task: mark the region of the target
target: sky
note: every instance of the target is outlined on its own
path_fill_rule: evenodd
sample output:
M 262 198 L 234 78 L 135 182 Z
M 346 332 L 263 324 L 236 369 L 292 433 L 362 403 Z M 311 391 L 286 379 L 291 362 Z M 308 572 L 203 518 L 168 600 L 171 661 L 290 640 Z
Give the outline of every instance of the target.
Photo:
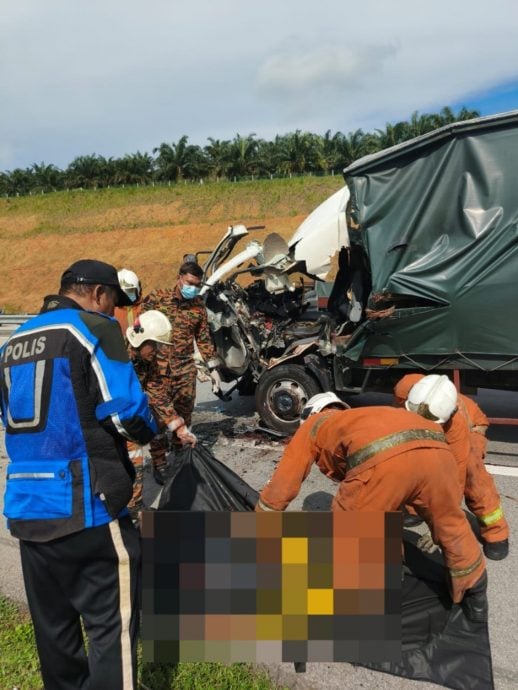
M 186 134 L 192 144 L 206 145 L 208 137 L 231 140 L 238 133 L 267 139 L 298 129 L 315 133 L 369 131 L 410 117 L 413 112 L 438 112 L 443 106 L 477 108 L 484 115 L 518 108 L 518 3 L 514 0 L 436 0 L 431 4 L 412 0 L 260 0 L 20 0 L 3 3 L 0 19 L 0 171 L 45 162 L 64 168 L 77 156 L 91 154 L 118 157 L 139 151 L 149 153 L 163 142 L 173 143 Z

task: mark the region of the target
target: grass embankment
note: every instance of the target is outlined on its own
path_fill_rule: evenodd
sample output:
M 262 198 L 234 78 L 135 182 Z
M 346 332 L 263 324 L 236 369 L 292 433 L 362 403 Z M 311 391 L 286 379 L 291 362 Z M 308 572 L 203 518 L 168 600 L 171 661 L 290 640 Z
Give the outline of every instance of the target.
M 214 663 L 187 663 L 183 664 L 140 664 L 140 688 L 152 690 L 276 690 L 282 690 L 273 684 L 265 673 L 256 673 L 251 665 L 243 664 L 226 665 Z M 8 690 L 40 690 L 42 685 L 32 623 L 29 614 L 0 595 L 0 689 Z
M 136 271 L 142 279 L 145 291 L 161 286 L 169 286 L 175 280 L 175 271 L 184 253 L 213 248 L 229 224 L 266 225 L 266 229 L 253 232 L 252 238 L 262 239 L 271 232 L 277 232 L 287 239 L 304 218 L 326 198 L 343 186 L 341 176 L 328 176 L 232 183 L 180 184 L 170 186 L 61 192 L 31 197 L 0 199 L 0 261 L 3 269 L 0 284 L 0 307 L 9 313 L 34 312 L 39 308 L 42 296 L 55 291 L 62 271 L 72 262 L 81 258 L 99 258 L 120 267 L 126 266 Z
M 37 656 L 32 623 L 29 615 L 11 602 L 0 596 L 0 689 L 5 690 L 39 690 L 42 686 L 41 676 L 39 672 L 39 664 Z

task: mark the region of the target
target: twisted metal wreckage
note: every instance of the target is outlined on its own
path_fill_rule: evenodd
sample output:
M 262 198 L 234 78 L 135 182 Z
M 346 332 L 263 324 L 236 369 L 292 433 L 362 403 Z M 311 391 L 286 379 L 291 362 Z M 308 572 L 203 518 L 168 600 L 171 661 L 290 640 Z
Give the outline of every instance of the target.
M 254 393 L 258 410 L 266 426 L 287 434 L 295 431 L 304 402 L 319 391 L 333 390 L 343 397 L 368 390 L 388 391 L 408 371 L 450 374 L 463 392 L 473 392 L 479 387 L 518 390 L 518 324 L 509 315 L 516 313 L 516 277 L 518 270 L 518 199 L 515 192 L 518 111 L 453 124 L 355 162 L 343 172 L 347 186 L 329 198 L 305 220 L 288 243 L 274 232 L 261 244 L 253 239 L 242 252 L 231 255 L 236 244 L 249 236 L 250 227 L 232 226 L 205 262 L 205 295 L 214 341 L 224 362 L 223 379 L 244 394 Z M 338 270 L 333 283 L 323 282 L 338 252 Z M 316 280 L 311 290 L 300 281 L 302 275 Z

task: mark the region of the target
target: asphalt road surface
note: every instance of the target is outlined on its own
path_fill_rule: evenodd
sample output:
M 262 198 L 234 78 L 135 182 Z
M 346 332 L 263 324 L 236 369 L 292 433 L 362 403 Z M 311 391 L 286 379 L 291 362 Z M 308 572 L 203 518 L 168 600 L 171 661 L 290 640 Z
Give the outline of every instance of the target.
M 513 536 L 518 534 L 518 427 L 492 425 L 489 432 L 489 452 L 486 461 L 494 475 L 511 529 L 511 553 L 505 561 L 488 563 L 490 615 L 489 624 L 496 690 L 518 689 L 518 665 L 516 661 L 518 646 L 518 547 Z M 258 421 L 254 411 L 253 398 L 241 398 L 235 393 L 231 402 L 223 403 L 213 397 L 207 384 L 201 384 L 198 390 L 198 402 L 193 421 L 193 427 L 201 442 L 209 445 L 216 456 L 235 470 L 250 484 L 259 490 L 268 479 L 282 453 L 283 445 L 266 434 L 254 431 Z M 428 690 L 439 687 L 433 684 L 407 680 L 341 663 L 308 663 L 306 673 L 295 675 L 292 663 L 267 667 L 273 678 L 293 688 L 323 690 L 360 690 Z M 11 538 L 4 525 L 0 530 L 0 591 L 18 601 L 25 602 L 17 541 Z M 293 510 L 316 510 L 329 508 L 335 486 L 315 469 L 306 481 L 300 495 L 289 507 Z M 488 415 L 518 419 L 518 394 L 482 390 L 476 400 Z M 354 405 L 390 404 L 389 396 L 365 395 L 350 401 Z M 144 496 L 150 504 L 160 489 L 146 473 Z M 2 434 L 0 457 L 0 501 L 3 497 L 6 460 Z

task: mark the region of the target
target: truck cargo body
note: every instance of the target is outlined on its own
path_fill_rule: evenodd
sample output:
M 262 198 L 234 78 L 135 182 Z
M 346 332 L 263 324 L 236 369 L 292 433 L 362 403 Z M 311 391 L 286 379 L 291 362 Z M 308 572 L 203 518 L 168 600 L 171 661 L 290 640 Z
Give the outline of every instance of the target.
M 518 111 L 457 123 L 358 161 L 343 171 L 350 193 L 348 227 L 350 246 L 365 254 L 371 288 L 364 306 L 365 318 L 346 343 L 338 346 L 333 366 L 338 389 L 359 385 L 368 369 L 371 388 L 385 369 L 460 370 L 461 381 L 467 385 L 516 388 L 518 377 Z

